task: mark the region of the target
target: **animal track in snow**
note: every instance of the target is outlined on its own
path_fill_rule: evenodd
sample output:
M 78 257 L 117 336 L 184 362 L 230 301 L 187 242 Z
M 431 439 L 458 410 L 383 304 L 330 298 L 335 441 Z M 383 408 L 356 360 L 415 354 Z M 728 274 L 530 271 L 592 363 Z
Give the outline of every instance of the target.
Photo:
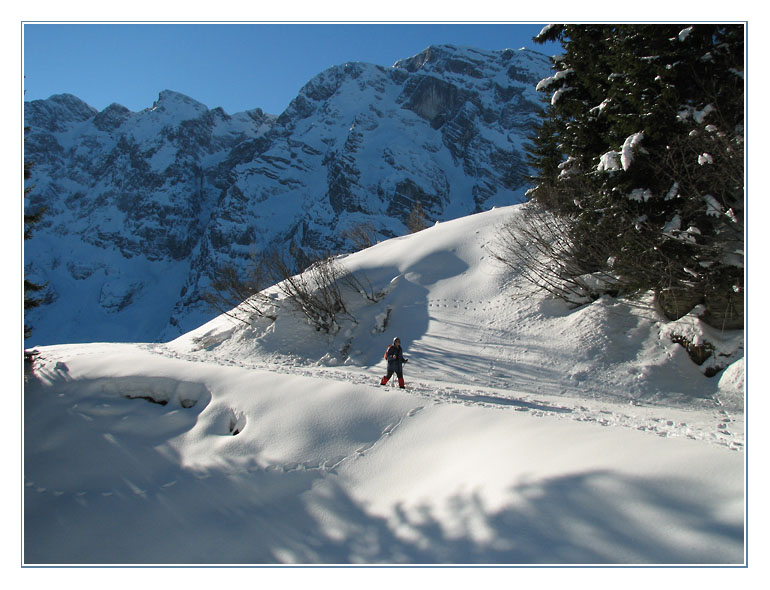
M 369 450 L 375 445 L 377 441 L 375 440 L 361 446 L 354 451 L 358 455 L 363 455 L 365 452 Z
M 382 432 L 382 436 L 390 436 L 391 433 L 400 425 L 401 421 L 402 420 L 397 420 L 399 421 L 389 424 Z

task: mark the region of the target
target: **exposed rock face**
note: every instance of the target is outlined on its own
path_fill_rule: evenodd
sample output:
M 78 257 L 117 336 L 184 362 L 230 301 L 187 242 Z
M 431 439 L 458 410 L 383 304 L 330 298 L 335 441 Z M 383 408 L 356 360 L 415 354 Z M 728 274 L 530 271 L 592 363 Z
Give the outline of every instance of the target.
M 33 164 L 28 210 L 47 207 L 45 218 L 25 245 L 25 265 L 36 282 L 49 282 L 48 303 L 29 316 L 35 328 L 30 344 L 92 340 L 153 340 L 169 338 L 194 327 L 214 314 L 200 304 L 200 294 L 209 282 L 208 269 L 228 261 L 244 267 L 250 256 L 268 247 L 349 250 L 344 231 L 367 222 L 382 238 L 403 234 L 410 211 L 418 203 L 432 222 L 522 200 L 527 175 L 522 148 L 540 105 L 534 85 L 549 74 L 546 56 L 528 50 L 494 52 L 438 45 L 389 68 L 354 62 L 330 68 L 308 82 L 280 117 L 256 110 L 230 115 L 175 92 L 163 91 L 153 107 L 134 113 L 116 103 L 99 112 L 69 94 L 26 103 L 26 156 Z

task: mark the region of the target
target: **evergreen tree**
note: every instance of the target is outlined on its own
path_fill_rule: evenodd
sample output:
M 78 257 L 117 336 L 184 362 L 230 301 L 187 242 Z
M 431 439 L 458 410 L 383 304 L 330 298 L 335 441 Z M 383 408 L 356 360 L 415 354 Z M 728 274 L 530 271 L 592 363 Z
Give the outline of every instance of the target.
M 562 162 L 562 155 L 556 133 L 556 125 L 552 111 L 545 107 L 541 114 L 541 124 L 539 128 L 535 128 L 532 136 L 528 137 L 529 143 L 525 145 L 527 152 L 526 163 L 532 168 L 539 170 L 538 176 L 531 178 L 531 180 L 538 183 L 537 188 L 529 192 L 529 196 L 536 194 L 539 200 L 554 209 L 560 209 L 560 200 L 556 190 L 556 180 L 559 174 L 559 167 Z
M 24 306 L 25 316 L 27 311 L 36 307 L 42 304 L 43 300 L 34 295 L 44 290 L 45 285 L 41 285 L 28 280 L 25 274 L 24 281 Z M 25 207 L 24 218 L 24 239 L 26 240 L 32 237 L 34 226 L 39 223 L 44 212 L 44 208 L 29 214 Z M 28 161 L 24 161 L 24 181 L 29 180 L 31 173 L 31 165 Z M 25 317 L 24 330 L 24 339 L 30 336 L 32 328 L 26 321 Z M 24 198 L 26 199 L 33 187 L 25 186 L 24 191 Z
M 535 41 L 560 40 L 566 53 L 554 59 L 555 73 L 537 86 L 551 98 L 531 156 L 538 173 L 530 196 L 557 214 L 571 218 L 573 253 L 585 272 L 610 271 L 620 280 L 614 287 L 627 295 L 653 289 L 669 317 L 676 318 L 690 311 L 696 303 L 706 303 L 705 320 L 720 327 L 742 327 L 743 269 L 743 185 L 744 85 L 743 76 L 744 32 L 742 25 L 556 25 L 545 28 Z M 543 146 L 558 146 L 559 165 Z

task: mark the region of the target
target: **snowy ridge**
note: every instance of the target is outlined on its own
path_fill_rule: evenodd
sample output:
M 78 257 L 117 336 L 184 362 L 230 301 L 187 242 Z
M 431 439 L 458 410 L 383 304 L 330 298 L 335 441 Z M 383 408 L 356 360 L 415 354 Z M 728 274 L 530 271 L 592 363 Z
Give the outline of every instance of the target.
M 573 310 L 532 291 L 517 276 L 505 274 L 491 256 L 496 226 L 521 211 L 521 204 L 442 223 L 412 235 L 393 239 L 339 260 L 387 292 L 378 302 L 360 301 L 336 334 L 324 336 L 288 307 L 280 307 L 275 322 L 254 318 L 249 326 L 222 316 L 166 344 L 76 344 L 42 347 L 34 369 L 25 375 L 25 563 L 589 564 L 741 564 L 744 559 L 744 500 L 743 331 L 709 334 L 694 316 L 667 323 L 649 301 L 630 304 L 605 298 Z M 717 376 L 709 379 L 670 336 L 686 330 L 709 340 L 732 363 Z M 383 349 L 399 335 L 407 358 L 405 390 L 377 385 L 384 370 Z

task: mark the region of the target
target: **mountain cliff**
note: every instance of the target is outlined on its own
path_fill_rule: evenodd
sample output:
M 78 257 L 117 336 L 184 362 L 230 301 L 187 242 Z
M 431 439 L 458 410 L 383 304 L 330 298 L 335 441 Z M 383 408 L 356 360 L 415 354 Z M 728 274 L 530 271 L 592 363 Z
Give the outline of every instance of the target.
M 433 47 L 389 67 L 352 62 L 329 68 L 308 82 L 284 112 L 277 117 L 256 109 L 231 115 L 173 91 L 162 91 L 153 106 L 135 113 L 116 103 L 99 112 L 71 94 L 25 103 L 25 158 L 33 164 L 27 210 L 46 208 L 44 218 L 25 245 L 25 270 L 34 281 L 47 283 L 46 305 L 30 312 L 28 320 L 35 328 L 28 344 L 89 341 L 149 341 L 173 338 L 216 315 L 200 301 L 212 268 L 228 263 L 245 268 L 252 255 L 272 246 L 288 252 L 352 250 L 347 232 L 366 223 L 380 239 L 407 233 L 406 221 L 417 204 L 432 223 L 523 200 L 527 179 L 523 145 L 541 106 L 534 86 L 550 72 L 548 58 L 530 50 L 485 51 L 445 45 Z

